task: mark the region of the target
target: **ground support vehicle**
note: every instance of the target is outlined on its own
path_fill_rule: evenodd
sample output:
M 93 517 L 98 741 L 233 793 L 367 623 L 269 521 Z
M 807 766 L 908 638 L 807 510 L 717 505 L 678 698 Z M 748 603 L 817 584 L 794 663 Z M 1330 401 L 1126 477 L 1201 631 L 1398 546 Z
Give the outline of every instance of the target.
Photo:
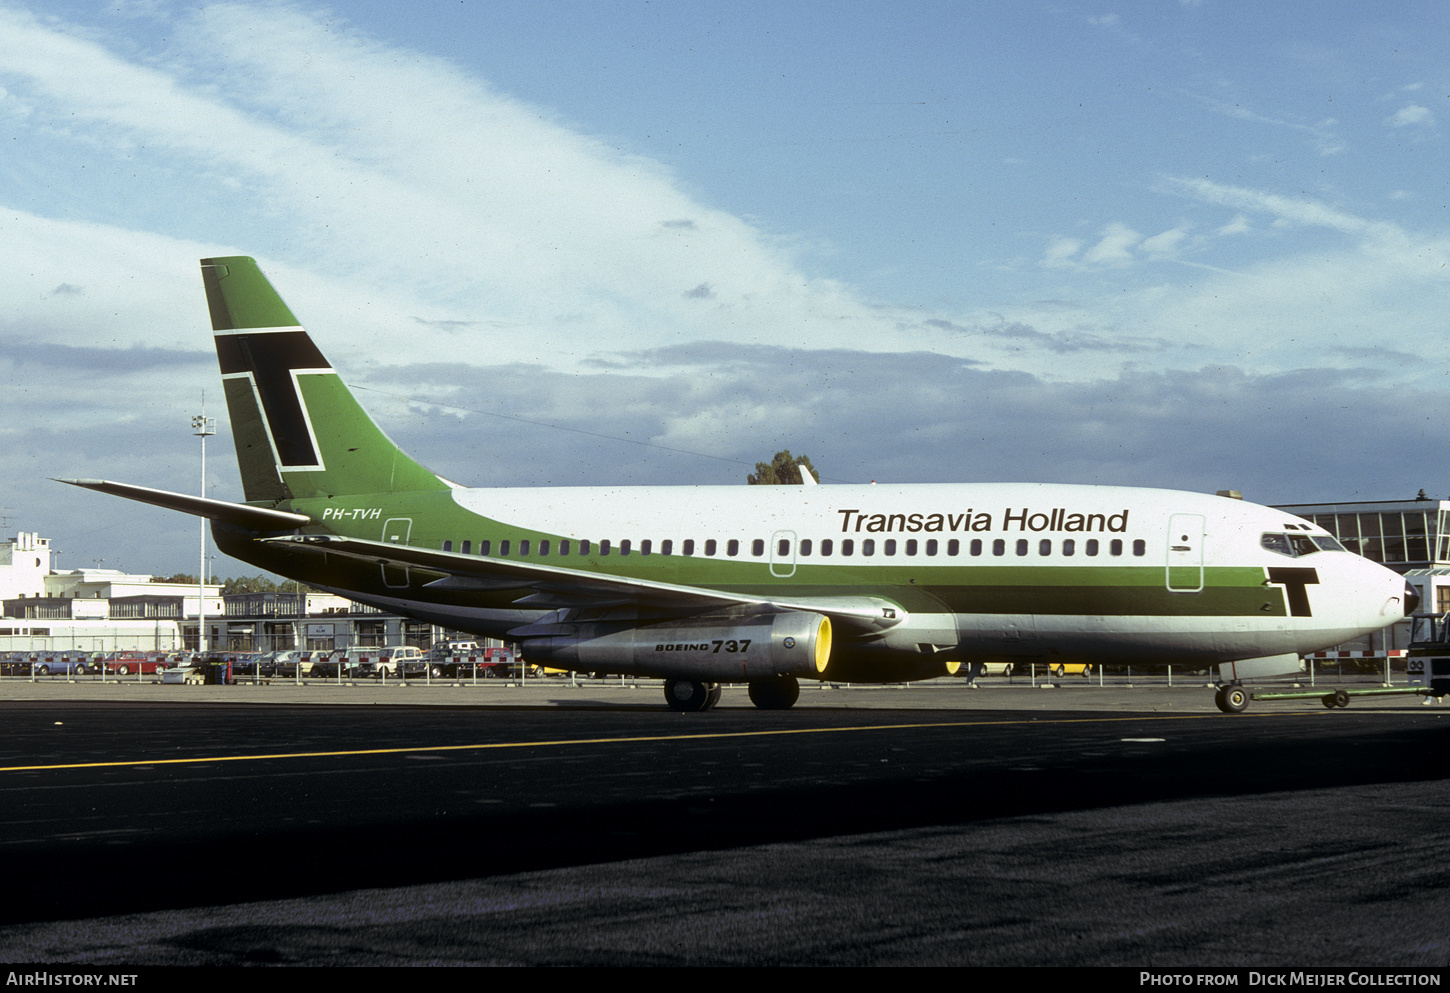
M 1440 613 L 1412 617 L 1412 640 L 1406 652 L 1407 681 L 1430 696 L 1438 699 L 1450 692 L 1450 614 Z
M 1358 669 L 1383 670 L 1386 677 L 1385 686 L 1369 688 L 1346 688 L 1253 692 L 1238 683 L 1219 686 L 1215 703 L 1226 713 L 1241 713 L 1252 700 L 1268 701 L 1318 698 L 1326 708 L 1345 708 L 1355 696 L 1416 695 L 1439 698 L 1450 692 L 1450 634 L 1447 630 L 1447 614 L 1412 615 L 1411 642 L 1407 649 L 1376 652 L 1354 651 L 1327 651 L 1314 653 L 1306 658 L 1310 665 L 1331 660 L 1350 660 Z M 1388 685 L 1391 666 L 1400 660 L 1404 661 L 1407 673 L 1407 685 L 1398 687 Z

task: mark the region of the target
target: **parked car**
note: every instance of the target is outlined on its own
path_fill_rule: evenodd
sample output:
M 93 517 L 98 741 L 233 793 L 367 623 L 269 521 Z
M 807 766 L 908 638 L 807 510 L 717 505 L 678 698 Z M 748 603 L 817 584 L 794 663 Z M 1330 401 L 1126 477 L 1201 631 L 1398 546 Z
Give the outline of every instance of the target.
M 480 648 L 470 643 L 463 643 L 473 647 L 434 658 L 430 661 L 430 674 L 435 678 L 472 678 L 476 675 L 482 678 L 505 677 L 513 674 L 516 658 L 511 649 L 500 647 Z
M 145 653 L 138 651 L 123 651 L 114 653 L 104 662 L 106 673 L 124 676 L 134 674 L 153 674 L 166 667 L 165 656 L 154 653 Z
M 414 646 L 392 646 L 383 648 L 361 650 L 358 667 L 359 677 L 380 678 L 389 678 L 406 677 L 410 675 L 423 675 L 427 669 L 428 659 L 421 650 Z
M 32 656 L 35 675 L 42 676 L 59 674 L 74 675 L 88 675 L 91 671 L 88 654 L 79 652 L 69 652 L 67 653 L 42 653 Z

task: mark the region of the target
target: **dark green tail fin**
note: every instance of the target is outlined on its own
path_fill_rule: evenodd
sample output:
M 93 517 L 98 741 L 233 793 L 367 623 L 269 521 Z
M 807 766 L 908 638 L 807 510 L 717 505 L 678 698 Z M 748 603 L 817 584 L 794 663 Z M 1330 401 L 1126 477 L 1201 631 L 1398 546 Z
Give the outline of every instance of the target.
M 201 259 L 202 271 L 246 500 L 268 501 L 353 494 L 444 489 L 448 484 L 403 453 L 366 414 L 250 257 Z

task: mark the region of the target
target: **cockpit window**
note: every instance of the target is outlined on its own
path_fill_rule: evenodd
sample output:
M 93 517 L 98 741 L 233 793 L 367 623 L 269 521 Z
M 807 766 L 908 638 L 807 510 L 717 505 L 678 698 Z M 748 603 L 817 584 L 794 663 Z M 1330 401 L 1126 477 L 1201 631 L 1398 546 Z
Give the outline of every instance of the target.
M 1321 550 L 1332 551 L 1348 551 L 1336 538 L 1326 535 L 1323 536 L 1314 536 L 1312 539 Z
M 1261 546 L 1267 550 L 1293 557 L 1294 552 L 1286 534 L 1266 533 L 1261 536 Z
M 1287 556 L 1294 557 L 1311 554 L 1320 550 L 1344 550 L 1336 540 L 1327 536 L 1313 537 L 1301 534 L 1264 533 L 1261 537 L 1261 546 L 1266 549 Z

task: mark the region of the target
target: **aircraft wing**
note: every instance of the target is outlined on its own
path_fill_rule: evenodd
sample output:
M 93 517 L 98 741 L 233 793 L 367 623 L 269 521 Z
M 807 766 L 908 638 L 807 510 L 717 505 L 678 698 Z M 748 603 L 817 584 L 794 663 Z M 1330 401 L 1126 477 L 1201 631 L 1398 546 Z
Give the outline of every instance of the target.
M 804 610 L 823 614 L 861 634 L 893 627 L 907 617 L 907 611 L 895 603 L 871 596 L 777 598 L 603 574 L 524 561 L 470 555 L 335 535 L 294 535 L 261 539 L 269 544 L 286 545 L 294 551 L 343 556 L 390 567 L 420 569 L 441 574 L 427 586 L 436 589 L 476 590 L 522 588 L 532 590 L 514 602 L 519 606 L 549 609 L 567 606 L 599 606 L 632 603 L 647 607 L 693 613 L 732 607 L 756 607 L 768 610 Z
M 146 503 L 253 530 L 273 531 L 294 529 L 311 522 L 311 518 L 300 514 L 161 490 L 130 484 L 94 479 L 55 479 L 61 482 Z

